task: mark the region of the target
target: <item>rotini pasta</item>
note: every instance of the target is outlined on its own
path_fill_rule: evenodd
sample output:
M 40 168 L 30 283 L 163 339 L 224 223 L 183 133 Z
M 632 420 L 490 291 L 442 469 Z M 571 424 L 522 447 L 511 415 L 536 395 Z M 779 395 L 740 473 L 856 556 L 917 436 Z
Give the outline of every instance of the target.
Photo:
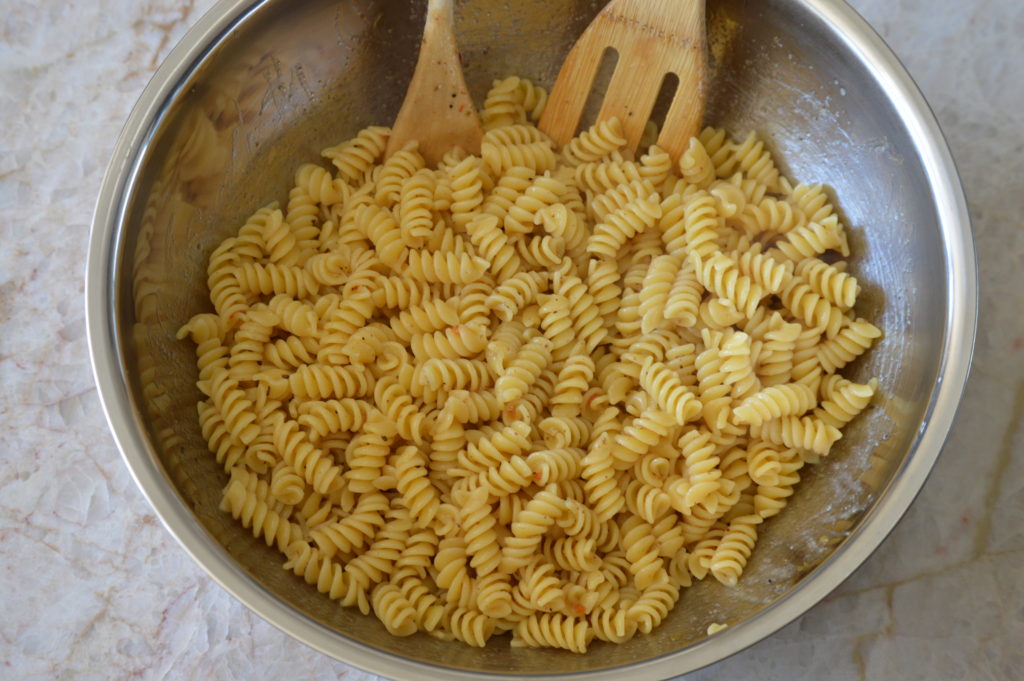
M 481 157 L 486 168 L 494 175 L 499 175 L 515 167 L 526 167 L 538 174 L 555 169 L 557 158 L 551 141 L 536 128 L 530 125 L 512 125 L 493 128 L 485 133 L 481 145 Z
M 681 257 L 676 255 L 659 255 L 651 260 L 642 284 L 644 294 L 639 310 L 642 319 L 641 326 L 642 333 L 648 334 L 660 327 L 665 318 L 666 308 L 669 295 L 681 266 Z
M 865 409 L 877 390 L 877 381 L 873 379 L 865 384 L 854 383 L 837 375 L 832 375 L 827 378 L 822 386 L 823 399 L 818 407 L 814 411 L 814 415 L 822 421 L 838 429 L 843 427 Z
M 539 120 L 547 99 L 547 93 L 544 89 L 534 85 L 528 80 L 514 76 L 501 80 L 495 80 L 487 94 L 481 113 L 481 120 L 486 131 L 498 127 L 525 123 L 528 119 L 535 122 Z
M 488 260 L 490 270 L 499 281 L 504 281 L 517 273 L 521 267 L 521 262 L 515 248 L 510 244 L 507 236 L 499 227 L 499 219 L 492 215 L 482 215 L 466 223 L 466 228 L 471 238 L 473 244 L 481 255 Z
M 548 646 L 583 654 L 593 639 L 620 644 L 661 624 L 694 578 L 737 584 L 755 547 L 759 525 L 782 510 L 799 483 L 802 467 L 824 457 L 879 390 L 877 380 L 857 384 L 839 373 L 881 337 L 881 330 L 855 313 L 861 283 L 847 271 L 848 235 L 821 186 L 789 183 L 755 133 L 735 142 L 718 129 L 705 128 L 676 163 L 657 145 L 632 156 L 618 120 L 601 121 L 559 151 L 534 125 L 546 103 L 545 90 L 513 76 L 493 83 L 481 115 L 486 130 L 479 157 L 454 149 L 429 168 L 413 143 L 384 159 L 389 129 L 374 126 L 321 153 L 329 163 L 300 165 L 285 201 L 266 204 L 212 252 L 207 271 L 211 308 L 194 316 L 177 333 L 196 343 L 199 429 L 227 479 L 220 508 L 284 555 L 284 567 L 328 597 L 376 616 L 397 637 L 421 632 L 478 647 L 503 634 L 515 646 Z
M 734 421 L 738 424 L 759 426 L 766 421 L 792 415 L 800 416 L 813 408 L 817 401 L 813 391 L 804 384 L 794 383 L 769 387 L 748 397 L 733 410 Z
M 288 519 L 289 507 L 275 502 L 270 498 L 271 490 L 266 481 L 259 478 L 257 474 L 235 467 L 232 471 L 231 479 L 224 492 L 221 509 L 231 515 L 242 523 L 243 527 L 251 529 L 253 536 L 257 538 L 263 537 L 268 546 L 273 545 L 283 551 L 295 539 L 301 536 L 302 532 L 300 527 Z
M 694 251 L 691 260 L 699 282 L 717 296 L 730 302 L 734 308 L 748 318 L 752 317 L 765 293 L 764 289 L 751 278 L 742 273 L 737 263 L 727 256 L 719 252 L 714 253 L 705 261 Z
M 405 272 L 408 276 L 425 283 L 457 284 L 462 285 L 469 284 L 481 278 L 488 268 L 488 262 L 482 258 L 467 253 L 457 254 L 451 251 L 409 251 Z
M 514 358 L 506 372 L 497 378 L 495 386 L 499 400 L 505 404 L 509 404 L 521 398 L 550 362 L 552 354 L 553 343 L 545 337 L 536 337 L 524 346 Z
M 817 347 L 817 355 L 820 364 L 826 373 L 831 374 L 842 368 L 868 350 L 875 340 L 881 337 L 881 330 L 862 318 L 851 321 L 844 318 L 841 326 L 834 338 L 828 338 Z
M 421 169 L 402 181 L 398 193 L 398 206 L 399 226 L 403 241 L 407 247 L 420 247 L 432 234 L 435 222 L 433 218 L 434 196 L 437 189 L 437 181 L 433 173 L 427 169 Z
M 662 363 L 655 361 L 653 357 L 647 357 L 638 377 L 642 388 L 648 392 L 662 410 L 672 415 L 678 425 L 683 425 L 697 418 L 701 414 L 703 406 L 695 394 L 684 386 L 678 376 Z
M 321 152 L 322 156 L 331 161 L 337 169 L 341 178 L 351 184 L 357 184 L 363 181 L 374 163 L 384 151 L 390 132 L 388 128 L 380 126 L 372 126 L 363 130 L 353 139 L 336 146 L 325 149 Z
M 585 163 L 597 161 L 610 155 L 624 146 L 626 142 L 621 123 L 617 118 L 612 118 L 594 125 L 567 144 L 562 154 L 563 161 L 573 167 Z

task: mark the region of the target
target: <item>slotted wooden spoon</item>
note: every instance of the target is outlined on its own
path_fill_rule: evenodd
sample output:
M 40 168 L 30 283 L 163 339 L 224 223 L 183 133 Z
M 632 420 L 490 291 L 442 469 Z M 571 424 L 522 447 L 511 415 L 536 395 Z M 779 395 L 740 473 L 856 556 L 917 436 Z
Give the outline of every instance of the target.
M 424 31 L 416 67 L 402 106 L 394 123 L 385 154 L 387 158 L 413 140 L 419 141 L 419 152 L 430 165 L 436 165 L 447 151 L 458 145 L 470 154 L 479 154 L 483 131 L 474 105 L 466 86 L 454 33 L 454 0 L 429 0 Z
M 675 73 L 679 81 L 657 141 L 675 160 L 686 150 L 690 138 L 699 132 L 704 111 L 707 43 L 705 25 L 705 0 L 611 0 L 590 24 L 571 50 L 562 67 L 538 126 L 561 147 L 575 135 L 605 50 L 610 47 L 618 52 L 618 59 L 598 116 L 600 121 L 617 116 L 621 122 L 629 147 L 635 151 L 654 106 L 666 74 Z

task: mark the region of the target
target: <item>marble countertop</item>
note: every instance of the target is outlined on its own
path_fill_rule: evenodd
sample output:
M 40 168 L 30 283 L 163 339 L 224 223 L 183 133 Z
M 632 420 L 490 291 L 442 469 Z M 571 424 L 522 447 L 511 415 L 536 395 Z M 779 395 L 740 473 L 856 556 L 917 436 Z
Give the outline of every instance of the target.
M 376 678 L 306 648 L 247 611 L 200 570 L 161 525 L 132 481 L 107 430 L 89 367 L 83 313 L 83 271 L 91 211 L 117 132 L 154 69 L 214 0 L 7 0 L 0 25 L 0 377 L 0 679 L 363 679 Z M 962 173 L 973 216 L 981 272 L 980 323 L 973 374 L 947 447 L 918 499 L 882 547 L 844 584 L 799 620 L 744 652 L 686 678 L 697 680 L 987 679 L 1012 681 L 1024 675 L 1024 320 L 1024 192 L 1024 91 L 1019 76 L 1024 67 L 1024 6 L 1014 0 L 853 0 L 852 4 L 881 32 L 917 79 L 940 119 Z

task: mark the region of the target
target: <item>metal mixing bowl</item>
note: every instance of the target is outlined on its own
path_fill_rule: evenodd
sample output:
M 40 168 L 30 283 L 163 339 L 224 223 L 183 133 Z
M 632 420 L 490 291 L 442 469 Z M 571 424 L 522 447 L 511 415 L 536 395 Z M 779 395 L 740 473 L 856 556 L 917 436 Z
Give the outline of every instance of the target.
M 423 636 L 394 638 L 374 619 L 334 604 L 280 567 L 281 557 L 216 509 L 226 477 L 207 452 L 195 419 L 196 373 L 192 344 L 174 340 L 175 331 L 192 314 L 206 308 L 205 262 L 214 245 L 233 232 L 255 208 L 284 195 L 294 168 L 366 125 L 393 121 L 415 61 L 424 4 L 389 0 L 224 0 L 198 22 L 159 70 L 127 122 L 102 186 L 88 255 L 87 296 L 89 338 L 97 383 L 114 435 L 138 484 L 170 531 L 215 580 L 266 620 L 320 651 L 387 677 L 406 679 L 477 679 L 495 675 L 661 679 L 709 664 L 763 638 L 800 615 L 840 583 L 877 547 L 915 497 L 942 447 L 966 381 L 976 324 L 976 265 L 965 201 L 950 154 L 921 94 L 884 43 L 848 6 L 837 0 L 709 0 L 708 16 L 714 64 L 707 121 L 738 133 L 758 129 L 792 178 L 831 186 L 852 236 L 853 265 L 864 287 L 860 312 L 885 330 L 885 339 L 851 369 L 852 378 L 880 377 L 881 393 L 872 409 L 852 424 L 827 461 L 809 471 L 788 509 L 766 524 L 752 561 L 736 589 L 706 581 L 685 592 L 677 609 L 655 633 L 618 646 L 595 643 L 586 655 L 508 648 L 505 637 L 480 650 Z M 565 53 L 601 4 L 592 0 L 468 0 L 458 6 L 458 33 L 470 86 L 479 101 L 494 76 L 518 74 L 549 86 Z M 710 622 L 729 623 L 729 629 L 708 638 L 704 631 Z

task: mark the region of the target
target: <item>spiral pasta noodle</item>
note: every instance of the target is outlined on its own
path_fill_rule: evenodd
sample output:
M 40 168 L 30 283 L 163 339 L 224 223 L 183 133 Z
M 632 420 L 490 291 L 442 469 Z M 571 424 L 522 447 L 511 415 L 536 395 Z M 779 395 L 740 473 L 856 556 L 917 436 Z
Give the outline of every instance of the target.
M 504 219 L 509 210 L 531 184 L 536 175 L 535 171 L 530 168 L 519 166 L 512 166 L 501 174 L 492 190 L 487 194 L 479 211 L 484 214 L 495 215 L 504 225 Z
M 354 138 L 339 145 L 325 149 L 321 154 L 335 165 L 341 177 L 352 185 L 363 180 L 375 161 L 383 152 L 390 133 L 390 129 L 380 126 L 365 128 Z
M 236 467 L 232 471 L 232 477 L 224 492 L 221 509 L 240 521 L 243 527 L 250 529 L 254 537 L 264 539 L 267 545 L 274 545 L 282 550 L 288 546 L 290 541 L 301 536 L 301 528 L 288 519 L 288 508 L 270 499 L 271 491 L 265 480 L 259 479 L 257 475 L 242 470 Z
M 347 366 L 331 366 L 319 364 L 308 364 L 300 367 L 287 378 L 291 395 L 298 400 L 321 400 L 329 398 L 361 397 L 369 394 L 373 384 L 373 377 L 366 369 L 357 365 Z
M 640 305 L 639 311 L 642 318 L 641 327 L 642 333 L 647 334 L 659 328 L 664 320 L 668 298 L 681 264 L 681 257 L 674 255 L 659 255 L 651 260 L 642 284 L 642 289 L 645 295 Z
M 537 379 L 542 371 L 551 361 L 553 343 L 545 337 L 536 337 L 524 346 L 512 361 L 506 372 L 497 378 L 495 386 L 499 400 L 506 404 L 516 401 L 524 395 L 529 388 Z
M 200 384 L 208 384 L 208 388 L 204 391 L 209 395 L 211 404 L 220 415 L 233 443 L 239 445 L 247 445 L 257 437 L 259 430 L 251 401 L 247 399 L 245 392 L 239 386 L 239 382 L 231 376 L 228 371 L 222 370 L 213 373 L 209 381 L 204 381 Z M 200 390 L 205 386 L 200 385 Z
M 808 221 L 820 223 L 832 215 L 834 210 L 822 185 L 818 184 L 806 185 L 801 182 L 788 191 L 785 199 L 807 216 Z
M 629 203 L 614 212 L 607 215 L 603 221 L 596 224 L 587 245 L 587 251 L 596 257 L 615 258 L 628 241 L 640 233 L 656 224 L 662 213 L 660 204 L 651 197 L 646 197 Z
M 708 189 L 716 176 L 715 167 L 705 147 L 698 138 L 692 138 L 687 149 L 681 156 L 679 160 L 679 170 L 682 177 L 687 183 L 702 189 Z
M 311 440 L 315 441 L 340 431 L 358 432 L 371 414 L 371 405 L 365 401 L 352 398 L 344 398 L 339 400 L 319 401 L 306 401 L 298 404 L 296 421 L 307 431 Z
M 389 583 L 380 583 L 373 589 L 370 600 L 374 613 L 384 624 L 389 633 L 396 636 L 409 636 L 417 631 L 417 614 L 412 605 L 397 586 Z
M 553 278 L 553 288 L 568 304 L 574 330 L 587 352 L 592 352 L 604 339 L 607 332 L 587 286 L 579 277 L 571 275 L 563 276 L 557 271 Z M 566 345 L 553 349 L 553 358 L 560 361 L 567 359 Z
M 843 242 L 837 223 L 833 221 L 827 221 L 823 223 L 813 222 L 795 229 L 787 233 L 784 239 L 780 240 L 769 254 L 775 253 L 781 259 L 797 262 L 804 259 L 813 258 L 830 250 L 843 248 Z
M 230 271 L 240 291 L 266 296 L 284 294 L 294 298 L 308 298 L 319 292 L 319 283 L 308 270 L 295 266 L 280 265 L 273 263 L 243 263 Z M 223 316 L 231 317 L 230 311 Z M 211 295 L 216 296 L 211 286 Z
M 817 400 L 812 390 L 804 384 L 793 383 L 768 387 L 748 397 L 733 410 L 734 421 L 738 424 L 759 426 L 766 421 L 792 415 L 800 416 L 813 408 Z
M 636 180 L 628 183 L 622 183 L 593 197 L 587 206 L 587 211 L 592 215 L 595 222 L 603 220 L 609 215 L 624 208 L 631 203 L 644 199 L 653 199 L 658 200 L 657 190 L 649 180 Z
M 377 273 L 368 286 L 373 304 L 381 308 L 393 308 L 401 310 L 407 309 L 411 306 L 419 304 L 431 297 L 430 282 L 401 276 L 395 276 L 385 277 Z M 461 264 L 456 261 L 455 266 Z
M 274 429 L 273 439 L 275 448 L 286 463 L 306 480 L 314 490 L 322 494 L 332 491 L 338 477 L 341 473 L 341 469 L 319 449 L 312 445 L 305 434 L 299 427 L 297 422 L 290 420 L 281 420 Z
M 388 499 L 380 493 L 368 493 L 359 497 L 358 502 L 349 515 L 339 520 L 331 520 L 320 524 L 310 530 L 308 537 L 317 544 L 318 548 L 325 556 L 329 557 L 361 550 L 385 523 L 384 513 L 389 509 Z
M 418 143 L 414 141 L 408 143 L 405 147 L 392 155 L 380 167 L 379 174 L 376 175 L 375 197 L 378 203 L 387 207 L 391 207 L 398 202 L 404 182 L 413 176 L 426 165 L 423 158 L 418 152 Z
M 676 585 L 667 580 L 661 580 L 644 589 L 630 606 L 626 616 L 636 622 L 638 630 L 643 633 L 648 633 L 658 626 L 678 601 L 680 591 Z
M 525 123 L 528 119 L 535 122 L 539 120 L 547 100 L 547 92 L 541 87 L 534 85 L 531 81 L 514 76 L 500 80 L 495 80 L 487 94 L 481 113 L 481 120 L 486 131 L 498 127 Z
M 548 285 L 548 276 L 546 272 L 519 272 L 504 281 L 494 288 L 486 300 L 486 304 L 490 311 L 497 316 L 499 320 L 509 322 L 526 306 L 535 302 Z
M 430 420 L 430 415 L 422 411 L 414 402 L 412 397 L 406 387 L 397 379 L 391 376 L 383 376 L 375 382 L 374 393 L 374 400 L 378 408 L 388 419 L 394 423 L 400 436 L 422 446 L 425 442 L 425 432 Z
M 648 392 L 662 410 L 673 416 L 677 425 L 683 425 L 695 419 L 701 414 L 702 404 L 693 392 L 687 389 L 677 375 L 662 363 L 655 361 L 653 357 L 648 357 L 645 361 L 639 375 L 639 381 L 642 388 Z
M 512 536 L 506 539 L 502 548 L 502 571 L 513 571 L 527 566 L 536 556 L 535 552 L 547 530 L 554 525 L 556 521 L 566 513 L 565 500 L 558 494 L 556 486 L 548 485 L 530 499 L 520 512 L 515 515 L 510 526 Z
M 678 249 L 685 247 L 693 254 L 705 258 L 712 256 L 719 250 L 718 241 L 718 228 L 721 220 L 714 197 L 702 190 L 690 196 L 684 203 L 683 219 L 674 230 L 668 230 L 664 232 L 663 238 L 669 251 L 674 252 Z
M 862 318 L 858 318 L 852 321 L 845 319 L 834 338 L 828 338 L 818 346 L 817 353 L 820 364 L 826 373 L 831 374 L 844 367 L 869 349 L 875 340 L 881 337 L 881 330 Z
M 526 460 L 533 473 L 533 479 L 538 484 L 543 486 L 553 482 L 559 482 L 577 478 L 580 474 L 584 450 L 576 447 L 557 448 L 538 450 L 530 453 Z
M 615 117 L 595 124 L 575 138 L 563 149 L 562 156 L 564 162 L 570 166 L 574 167 L 584 163 L 597 161 L 610 155 L 615 151 L 623 147 L 626 143 L 621 122 Z
M 471 323 L 454 325 L 438 331 L 417 334 L 411 337 L 410 342 L 413 353 L 418 359 L 425 360 L 431 358 L 443 358 L 452 359 L 460 357 L 470 358 L 477 355 L 486 348 L 487 340 L 485 330 L 478 324 Z
M 550 235 L 533 235 L 520 238 L 515 241 L 515 251 L 517 256 L 532 268 L 545 268 L 556 267 L 566 252 L 564 238 Z
M 753 316 L 766 291 L 751 278 L 742 273 L 737 263 L 722 253 L 718 252 L 713 254 L 705 261 L 696 254 L 690 257 L 699 282 L 717 296 L 730 302 L 734 308 L 748 318 Z
M 679 268 L 666 296 L 663 314 L 664 319 L 675 320 L 681 327 L 693 327 L 697 322 L 697 318 L 704 289 L 697 277 L 691 261 L 686 261 Z
M 560 648 L 578 653 L 586 652 L 587 646 L 594 635 L 585 619 L 568 617 L 559 613 L 546 613 L 541 615 L 534 614 L 521 621 L 516 625 L 511 643 L 512 647 L 538 646 Z
M 773 233 L 785 234 L 797 228 L 806 226 L 807 218 L 801 210 L 789 202 L 770 196 L 765 196 L 758 201 L 746 203 L 743 209 L 735 219 L 740 225 L 747 236 L 756 236 L 766 232 Z
M 402 239 L 406 246 L 418 247 L 431 236 L 434 226 L 433 214 L 434 204 L 434 196 L 437 189 L 437 180 L 430 170 L 422 168 L 402 180 L 397 192 L 399 224 Z
M 596 367 L 590 355 L 582 353 L 583 345 L 578 345 L 566 360 L 558 375 L 558 381 L 555 386 L 555 390 L 550 402 L 552 415 L 559 417 L 571 417 L 579 414 L 583 394 L 589 386 L 593 379 Z
M 821 456 L 828 454 L 832 446 L 841 436 L 840 430 L 821 420 L 811 416 L 799 418 L 795 416 L 788 416 L 779 419 L 768 421 L 761 427 L 752 428 L 753 432 L 765 440 L 771 443 L 808 451 Z
M 576 167 L 574 173 L 576 184 L 588 191 L 597 194 L 613 189 L 619 185 L 641 180 L 640 167 L 634 162 L 615 157 L 614 152 L 609 160 L 584 163 Z
M 612 452 L 617 468 L 624 469 L 634 464 L 658 442 L 667 436 L 675 424 L 674 416 L 662 410 L 656 404 L 648 407 L 639 415 L 615 437 L 615 447 Z
M 285 201 L 266 204 L 212 251 L 206 272 L 211 305 L 187 321 L 177 334 L 196 343 L 199 430 L 226 478 L 220 507 L 246 530 L 283 554 L 284 568 L 339 604 L 373 614 L 396 637 L 424 633 L 478 647 L 498 637 L 515 646 L 548 646 L 583 654 L 593 640 L 620 644 L 659 626 L 694 579 L 741 584 L 762 523 L 780 513 L 798 488 L 803 468 L 826 456 L 879 390 L 878 381 L 857 378 L 860 358 L 882 334 L 856 311 L 861 284 L 847 268 L 848 236 L 822 186 L 790 183 L 755 133 L 737 141 L 711 127 L 692 140 L 676 163 L 657 145 L 631 154 L 617 120 L 600 121 L 560 150 L 534 125 L 546 103 L 545 90 L 513 77 L 494 81 L 482 110 L 485 132 L 479 157 L 454 148 L 430 168 L 413 143 L 384 159 L 390 129 L 374 126 L 321 153 L 327 163 L 299 165 Z
M 763 518 L 757 514 L 748 514 L 734 518 L 716 548 L 709 562 L 710 571 L 714 577 L 724 584 L 732 586 L 736 584 L 747 562 L 756 542 L 758 525 L 763 522 Z
M 466 253 L 459 254 L 449 251 L 424 251 L 409 251 L 406 272 L 409 276 L 427 283 L 456 284 L 463 285 L 471 283 L 481 278 L 488 267 L 487 261 L 482 258 Z
M 557 159 L 552 142 L 535 127 L 528 125 L 510 125 L 491 129 L 485 133 L 481 145 L 481 156 L 484 166 L 494 175 L 499 175 L 515 167 L 526 167 L 538 174 L 554 169 L 557 163 Z
M 619 285 L 619 274 L 617 264 L 613 261 L 605 259 L 592 259 L 588 261 L 587 278 L 587 285 L 589 289 L 598 313 L 604 321 L 604 326 L 609 329 L 620 306 L 623 289 Z
M 783 509 L 794 492 L 794 487 L 800 480 L 799 470 L 805 465 L 804 459 L 793 449 L 783 450 L 778 455 L 778 471 L 770 482 L 758 482 L 753 499 L 754 511 L 761 517 L 766 519 L 776 515 Z
M 832 375 L 826 379 L 822 386 L 823 399 L 818 407 L 814 411 L 814 416 L 826 423 L 838 429 L 843 427 L 847 424 L 868 406 L 877 389 L 877 380 L 873 379 L 866 384 L 858 384 L 836 375 Z
M 472 472 L 480 472 L 497 465 L 510 457 L 521 454 L 531 447 L 529 437 L 531 430 L 526 424 L 520 421 L 515 421 L 510 425 L 501 427 L 481 436 L 473 442 L 469 442 L 465 448 L 458 453 L 458 461 L 460 468 Z
M 567 194 L 568 188 L 561 180 L 549 174 L 535 175 L 508 208 L 503 219 L 503 229 L 512 236 L 519 236 L 531 234 L 537 225 L 538 217 L 544 209 L 552 206 L 561 205 L 562 198 Z
M 719 174 L 727 176 L 737 171 L 743 172 L 744 176 L 764 185 L 770 190 L 777 190 L 779 186 L 778 182 L 779 174 L 770 155 L 765 150 L 764 143 L 758 139 L 756 133 L 751 131 L 741 144 L 734 146 L 728 158 L 719 168 Z
M 290 260 L 300 266 L 308 257 L 309 253 L 315 245 L 320 221 L 320 213 L 316 203 L 305 186 L 297 185 L 291 189 L 284 218 L 295 240 L 295 249 Z

